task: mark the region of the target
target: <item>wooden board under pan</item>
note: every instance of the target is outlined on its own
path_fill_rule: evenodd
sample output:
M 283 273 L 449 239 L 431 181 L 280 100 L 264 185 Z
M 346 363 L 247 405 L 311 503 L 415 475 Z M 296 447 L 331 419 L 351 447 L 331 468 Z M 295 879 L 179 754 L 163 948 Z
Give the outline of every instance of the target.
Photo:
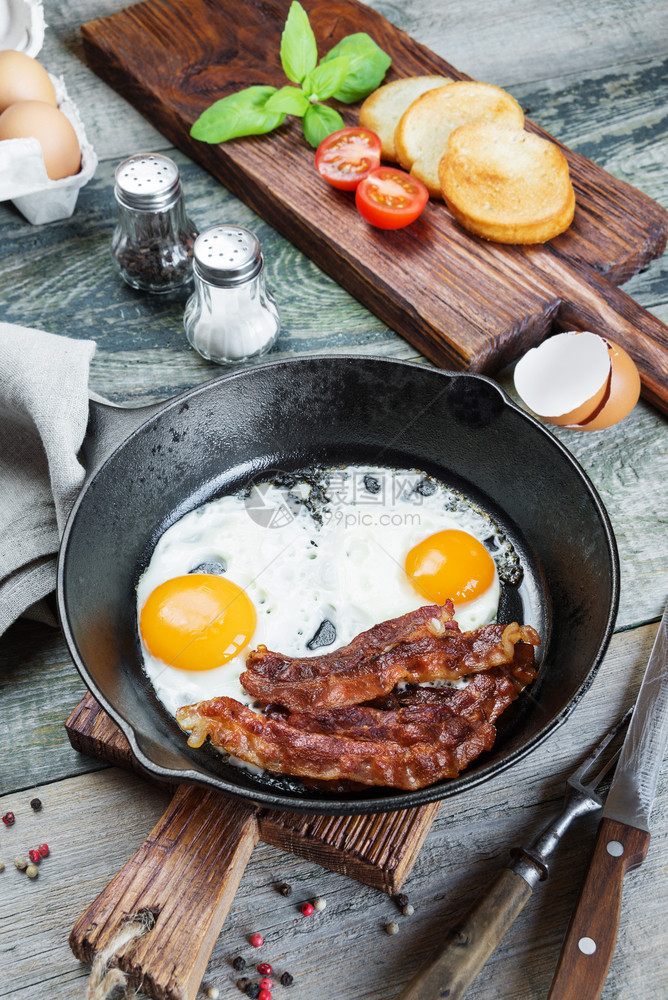
M 440 807 L 440 802 L 392 813 L 357 816 L 303 815 L 256 807 L 198 787 L 179 786 L 166 811 L 137 852 L 76 923 L 70 935 L 70 947 L 77 958 L 92 965 L 95 955 L 104 950 L 127 918 L 146 909 L 154 913 L 159 943 L 151 931 L 111 962 L 122 967 L 133 984 L 155 1000 L 195 1000 L 212 951 L 256 843 L 261 840 L 388 893 L 398 893 L 409 872 Z M 89 692 L 64 723 L 74 749 L 115 765 L 142 772 L 124 735 Z

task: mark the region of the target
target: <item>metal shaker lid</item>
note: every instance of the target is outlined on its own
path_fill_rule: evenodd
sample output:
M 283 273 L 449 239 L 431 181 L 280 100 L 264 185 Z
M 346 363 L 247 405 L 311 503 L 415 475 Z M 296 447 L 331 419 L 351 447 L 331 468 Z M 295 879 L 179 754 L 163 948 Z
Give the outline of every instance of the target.
M 241 284 L 256 276 L 262 268 L 263 260 L 259 241 L 255 234 L 243 227 L 232 225 L 216 225 L 201 232 L 194 243 L 194 272 L 212 284 L 223 287 Z
M 115 174 L 115 194 L 118 201 L 126 207 L 148 211 L 165 209 L 171 206 L 180 198 L 182 191 L 178 168 L 170 158 L 161 154 L 135 154 L 122 162 L 117 168 Z

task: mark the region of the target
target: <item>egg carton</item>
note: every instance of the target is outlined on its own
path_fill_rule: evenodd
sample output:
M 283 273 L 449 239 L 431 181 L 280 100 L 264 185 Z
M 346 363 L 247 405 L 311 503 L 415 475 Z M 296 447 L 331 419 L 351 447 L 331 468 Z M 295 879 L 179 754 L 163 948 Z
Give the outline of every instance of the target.
M 71 123 L 77 136 L 82 156 L 81 169 L 76 175 L 53 181 L 47 175 L 40 144 L 36 139 L 28 138 L 1 140 L 0 145 L 0 201 L 10 200 L 31 224 L 43 224 L 70 217 L 74 211 L 80 190 L 93 176 L 98 162 L 96 154 L 88 141 L 75 104 L 68 96 L 63 78 L 49 74 L 55 89 L 58 107 Z M 45 24 L 42 5 L 38 0 L 0 0 L 0 49 L 12 48 L 26 53 L 34 58 L 40 50 L 44 39 Z

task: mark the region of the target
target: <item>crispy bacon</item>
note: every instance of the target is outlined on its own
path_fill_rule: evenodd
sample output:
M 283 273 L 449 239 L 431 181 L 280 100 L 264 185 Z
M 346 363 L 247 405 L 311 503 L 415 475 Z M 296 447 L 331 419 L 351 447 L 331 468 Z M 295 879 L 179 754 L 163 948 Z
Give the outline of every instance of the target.
M 359 704 L 388 693 L 400 682 L 423 683 L 439 679 L 455 679 L 512 662 L 516 643 L 540 644 L 539 637 L 533 628 L 515 623 L 506 626 L 494 624 L 463 634 L 453 619 L 454 608 L 450 600 L 443 605 L 427 606 L 395 619 L 381 623 L 359 635 L 348 645 L 332 652 L 312 657 L 288 657 L 261 646 L 247 656 L 246 669 L 239 680 L 249 693 L 265 703 L 278 703 L 293 711 L 311 710 Z
M 377 703 L 312 712 L 286 712 L 275 705 L 269 715 L 257 713 L 233 699 L 223 697 L 178 709 L 177 720 L 184 730 L 191 732 L 188 744 L 199 748 L 208 736 L 213 744 L 241 759 L 276 773 L 286 773 L 313 781 L 338 781 L 391 786 L 406 790 L 418 789 L 442 779 L 454 777 L 482 752 L 492 748 L 496 733 L 493 722 L 536 674 L 523 649 L 516 662 L 477 674 L 465 689 L 412 687 L 385 697 L 392 707 Z
M 491 748 L 495 737 L 495 726 L 485 722 L 477 726 L 454 715 L 440 729 L 440 738 L 435 742 L 416 742 L 408 747 L 392 740 L 362 738 L 309 732 L 257 713 L 233 699 L 219 698 L 177 710 L 177 722 L 192 734 L 187 742 L 196 748 L 209 736 L 214 744 L 239 758 L 273 772 L 323 780 L 351 780 L 367 785 L 387 785 L 409 790 L 420 788 L 446 777 L 454 777 L 483 750 Z

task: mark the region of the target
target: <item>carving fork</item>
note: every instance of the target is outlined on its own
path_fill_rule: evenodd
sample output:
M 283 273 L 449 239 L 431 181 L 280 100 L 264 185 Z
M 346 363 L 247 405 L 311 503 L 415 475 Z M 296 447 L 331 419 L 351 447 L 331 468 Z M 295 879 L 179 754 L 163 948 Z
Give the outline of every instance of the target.
M 460 1000 L 521 912 L 537 884 L 549 876 L 549 860 L 565 832 L 575 818 L 603 807 L 603 801 L 597 790 L 615 764 L 621 748 L 614 753 L 591 778 L 590 773 L 600 762 L 613 740 L 626 730 L 632 714 L 631 709 L 608 733 L 582 764 L 568 779 L 563 809 L 534 840 L 528 848 L 516 848 L 511 851 L 512 863 L 501 871 L 465 916 L 448 934 L 435 953 L 401 994 L 400 1000 Z

